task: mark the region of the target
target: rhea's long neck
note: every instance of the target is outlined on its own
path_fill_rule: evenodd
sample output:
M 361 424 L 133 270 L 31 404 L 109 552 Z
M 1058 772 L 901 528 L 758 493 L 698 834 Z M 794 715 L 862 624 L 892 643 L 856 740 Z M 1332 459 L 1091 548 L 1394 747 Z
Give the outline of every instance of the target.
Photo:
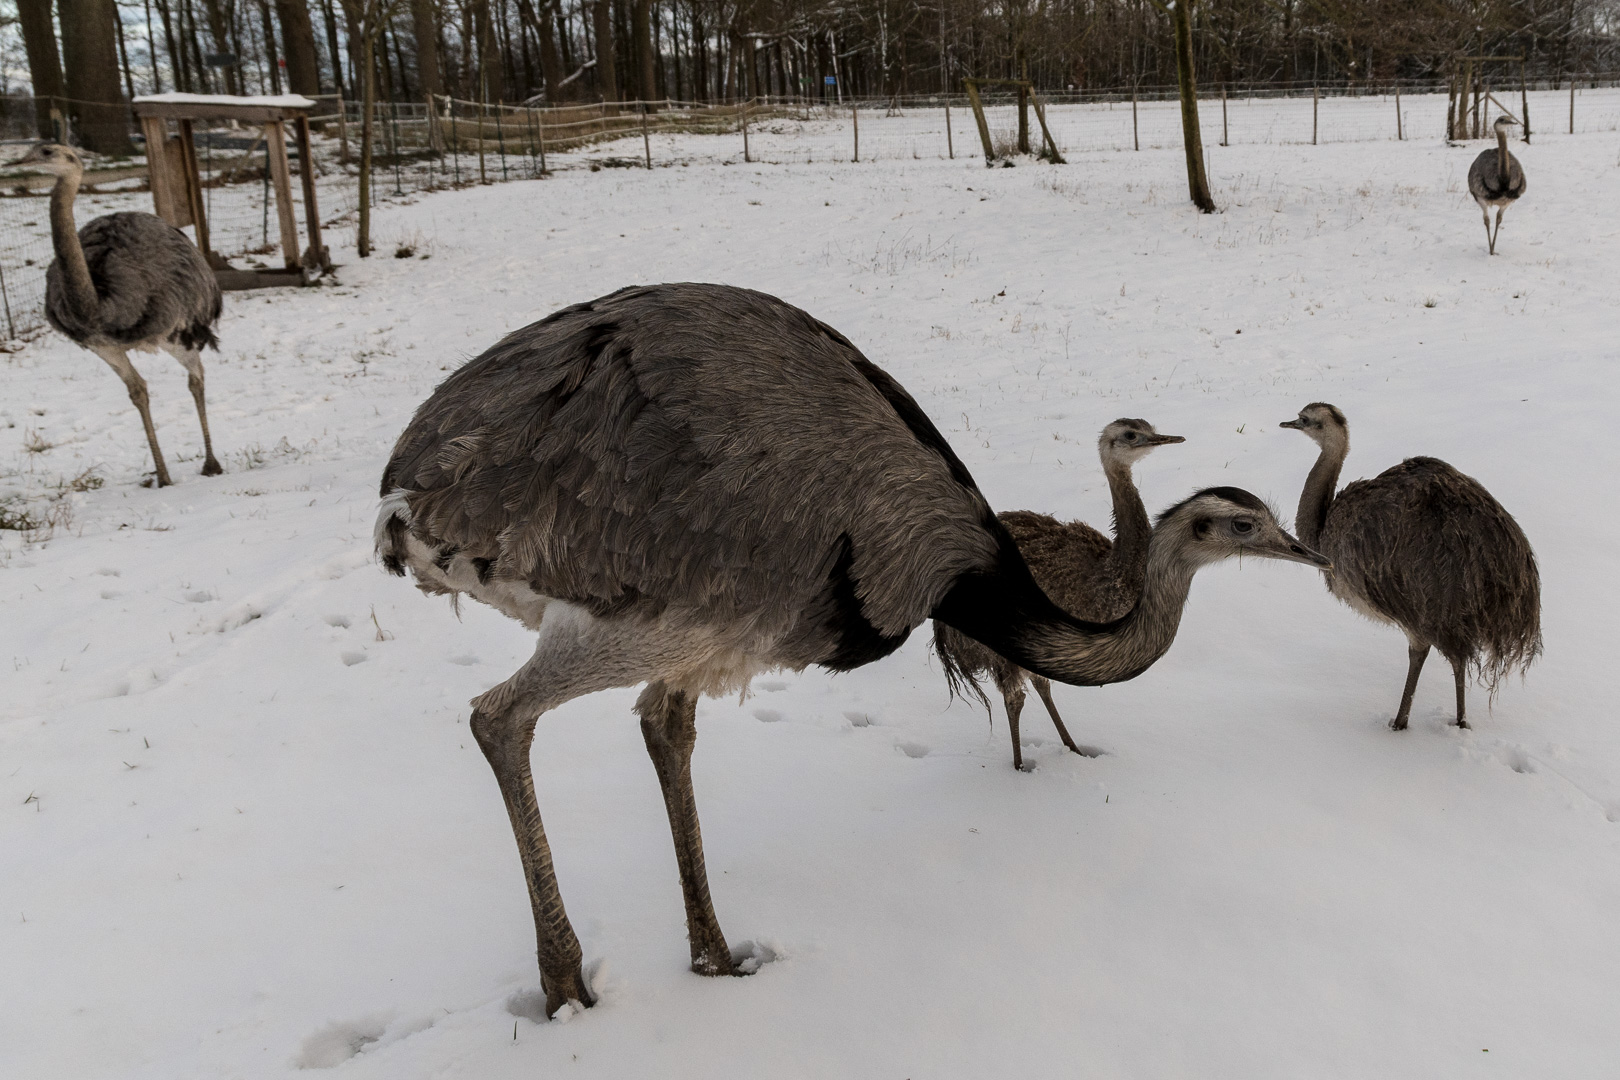
M 1117 577 L 1128 568 L 1134 566 L 1139 568 L 1146 558 L 1152 530 L 1151 522 L 1140 494 L 1133 481 L 1131 463 L 1105 461 L 1104 467 L 1112 498 L 1115 536 L 1108 560 Z
M 1160 526 L 1150 539 L 1145 586 L 1136 606 L 1122 618 L 1106 624 L 1089 623 L 1066 614 L 1039 590 L 1021 559 L 1010 564 L 1004 556 L 998 570 L 961 578 L 934 612 L 934 617 L 983 643 L 1031 672 L 1072 685 L 1103 685 L 1135 678 L 1160 658 L 1173 642 L 1198 563 L 1185 552 L 1189 538 L 1182 528 Z
M 50 216 L 54 251 L 61 267 L 65 298 L 73 311 L 87 323 L 94 324 L 99 314 L 99 300 L 74 224 L 73 205 L 80 183 L 80 176 L 70 174 L 59 177 L 53 189 L 50 202 Z
M 1498 145 L 1498 161 L 1500 182 L 1504 190 L 1510 183 L 1510 170 L 1507 131 L 1498 129 L 1497 133 Z
M 1337 489 L 1337 482 L 1349 447 L 1347 442 L 1337 446 L 1324 446 L 1308 475 L 1298 504 L 1294 524 L 1296 534 L 1301 542 L 1308 547 L 1315 548 L 1319 546 L 1320 536 Z

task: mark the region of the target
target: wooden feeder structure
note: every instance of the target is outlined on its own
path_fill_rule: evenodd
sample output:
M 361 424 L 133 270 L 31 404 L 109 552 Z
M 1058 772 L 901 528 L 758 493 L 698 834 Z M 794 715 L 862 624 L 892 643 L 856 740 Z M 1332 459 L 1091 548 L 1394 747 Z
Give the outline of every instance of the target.
M 145 137 L 150 184 L 156 215 L 178 228 L 194 224 L 196 244 L 215 271 L 221 289 L 232 290 L 309 284 L 331 267 L 329 255 L 322 242 L 310 145 L 309 111 L 317 103 L 301 96 L 253 97 L 172 93 L 133 98 L 132 105 Z M 242 270 L 233 268 L 211 248 L 194 136 L 196 121 L 233 120 L 245 125 L 262 126 L 280 231 L 283 269 Z M 301 250 L 293 200 L 287 144 L 287 126 L 291 125 L 300 163 L 300 175 L 309 245 Z
M 1030 142 L 1029 111 L 1032 104 L 1041 129 L 1043 141 L 1043 156 L 1056 165 L 1065 163 L 1046 124 L 1043 107 L 1036 94 L 1032 81 L 1025 79 L 969 78 L 963 81 L 973 112 L 985 155 L 987 165 L 992 164 L 996 157 L 979 91 L 981 87 L 1015 88 L 1017 93 L 1018 115 L 1018 153 L 1032 154 Z

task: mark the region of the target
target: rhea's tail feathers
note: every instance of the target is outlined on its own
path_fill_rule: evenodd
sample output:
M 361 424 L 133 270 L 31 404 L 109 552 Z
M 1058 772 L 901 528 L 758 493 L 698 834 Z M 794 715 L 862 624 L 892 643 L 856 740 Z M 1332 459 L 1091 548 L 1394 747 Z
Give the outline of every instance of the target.
M 980 701 L 987 710 L 991 710 L 990 700 L 978 681 L 974 670 L 962 660 L 960 645 L 968 639 L 958 631 L 936 619 L 933 624 L 934 636 L 934 649 L 941 662 L 951 697 L 966 700 L 971 696 Z
M 380 562 L 387 571 L 397 576 L 405 576 L 405 546 L 411 515 L 407 500 L 407 490 L 397 487 L 381 500 L 374 530 L 374 548 Z

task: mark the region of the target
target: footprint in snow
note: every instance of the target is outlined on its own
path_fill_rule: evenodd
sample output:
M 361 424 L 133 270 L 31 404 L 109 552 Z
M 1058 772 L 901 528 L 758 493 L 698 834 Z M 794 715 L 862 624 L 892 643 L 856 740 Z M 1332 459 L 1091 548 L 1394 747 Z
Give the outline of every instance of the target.
M 775 723 L 780 722 L 786 718 L 783 713 L 777 710 L 763 708 L 753 709 L 753 715 L 757 720 L 767 723 Z
M 362 1052 L 366 1047 L 379 1041 L 387 1031 L 389 1018 L 385 1016 L 373 1016 L 352 1021 L 332 1023 L 306 1038 L 293 1064 L 299 1069 L 325 1069 L 337 1066 Z
M 190 603 L 205 603 L 214 601 L 216 597 L 215 593 L 209 589 L 195 590 L 183 594 L 184 599 Z
M 930 747 L 924 744 L 909 741 L 896 744 L 896 748 L 910 758 L 921 758 L 927 756 L 930 752 Z
M 779 692 L 787 689 L 788 683 L 781 680 L 774 679 L 758 681 L 754 684 L 760 689 L 769 692 Z
M 875 722 L 872 717 L 865 713 L 854 711 L 845 711 L 843 715 L 853 728 L 862 728 L 873 726 Z
M 349 628 L 352 624 L 352 620 L 350 616 L 339 614 L 331 614 L 324 617 L 324 621 L 328 626 L 336 628 Z
M 351 667 L 366 661 L 368 658 L 367 654 L 361 650 L 346 650 L 340 653 L 340 658 L 343 664 Z
M 479 657 L 468 655 L 460 655 L 447 658 L 448 662 L 461 666 L 473 666 L 480 663 Z

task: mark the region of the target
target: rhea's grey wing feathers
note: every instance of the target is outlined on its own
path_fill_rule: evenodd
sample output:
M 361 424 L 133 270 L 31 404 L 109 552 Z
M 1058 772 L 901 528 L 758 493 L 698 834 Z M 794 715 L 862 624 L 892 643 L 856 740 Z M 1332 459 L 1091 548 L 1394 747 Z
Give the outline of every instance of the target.
M 96 333 L 123 345 L 174 339 L 189 347 L 218 346 L 212 329 L 223 308 L 217 280 L 198 249 L 178 230 L 152 214 L 125 212 L 94 218 L 79 231 L 79 239 L 100 302 Z
M 976 488 L 953 475 L 954 456 L 922 443 L 885 393 L 860 368 L 869 361 L 800 310 L 760 293 L 706 284 L 633 288 L 564 310 L 514 333 L 452 375 L 420 409 L 401 437 L 384 474 L 383 490 L 406 489 L 414 532 L 427 541 L 493 559 L 495 575 L 524 580 L 539 592 L 605 609 L 679 607 L 705 618 L 790 621 L 822 601 L 830 575 L 843 557 L 862 614 L 880 636 L 903 634 L 922 621 L 956 574 L 994 559 L 994 538 L 969 524 L 990 515 Z

